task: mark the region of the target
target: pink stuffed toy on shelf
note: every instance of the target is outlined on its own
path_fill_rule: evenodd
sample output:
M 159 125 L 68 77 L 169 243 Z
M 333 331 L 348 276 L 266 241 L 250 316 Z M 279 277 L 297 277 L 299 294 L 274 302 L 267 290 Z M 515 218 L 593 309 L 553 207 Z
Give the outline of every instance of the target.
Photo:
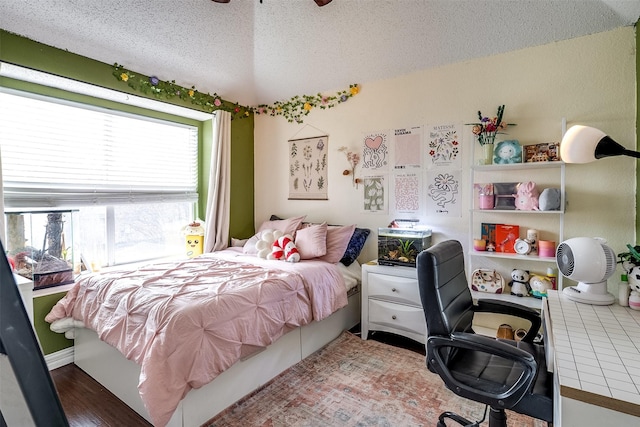
M 517 194 L 514 195 L 515 199 L 515 210 L 539 210 L 539 192 L 534 182 L 529 181 L 518 184 L 517 189 Z

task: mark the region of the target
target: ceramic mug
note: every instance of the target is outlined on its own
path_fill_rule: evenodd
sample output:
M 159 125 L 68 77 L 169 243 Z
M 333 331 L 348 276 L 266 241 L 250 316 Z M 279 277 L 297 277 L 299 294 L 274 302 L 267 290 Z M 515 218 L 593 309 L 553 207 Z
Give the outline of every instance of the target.
M 539 240 L 538 243 L 538 253 L 540 257 L 555 257 L 555 242 L 553 241 Z
M 474 238 L 473 243 L 474 250 L 479 251 L 485 251 L 486 249 L 486 240 L 482 239 L 475 239 Z
M 478 198 L 479 209 L 493 209 L 494 207 L 494 195 L 479 195 Z

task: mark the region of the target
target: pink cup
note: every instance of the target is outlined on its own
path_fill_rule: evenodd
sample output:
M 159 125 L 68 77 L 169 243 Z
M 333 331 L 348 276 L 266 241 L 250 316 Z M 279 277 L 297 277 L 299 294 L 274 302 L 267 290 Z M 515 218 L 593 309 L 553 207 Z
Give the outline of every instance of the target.
M 493 209 L 494 207 L 494 195 L 479 195 L 478 203 L 479 205 L 479 209 Z
M 555 242 L 551 241 L 540 240 L 538 243 L 538 253 L 540 257 L 555 257 Z

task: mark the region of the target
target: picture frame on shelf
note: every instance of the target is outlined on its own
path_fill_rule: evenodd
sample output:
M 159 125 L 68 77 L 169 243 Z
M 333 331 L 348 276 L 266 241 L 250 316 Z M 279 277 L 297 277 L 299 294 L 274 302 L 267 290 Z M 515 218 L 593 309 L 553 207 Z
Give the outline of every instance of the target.
M 494 154 L 493 161 L 494 164 L 515 164 L 522 163 L 522 155 L 523 151 L 519 141 L 515 140 L 507 140 L 496 143 L 494 150 Z
M 524 162 L 527 163 L 539 162 L 560 161 L 560 142 L 551 142 L 547 143 L 532 144 L 524 146 Z
M 507 183 L 493 183 L 494 197 L 494 209 L 501 210 L 515 210 L 515 196 L 517 192 L 518 182 L 509 182 Z

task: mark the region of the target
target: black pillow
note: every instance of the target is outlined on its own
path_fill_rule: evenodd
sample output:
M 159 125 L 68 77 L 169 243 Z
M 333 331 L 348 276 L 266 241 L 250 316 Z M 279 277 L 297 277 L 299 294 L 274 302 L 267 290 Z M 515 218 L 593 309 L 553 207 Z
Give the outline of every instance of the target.
M 340 261 L 343 265 L 348 266 L 352 264 L 356 260 L 363 248 L 368 237 L 370 233 L 370 229 L 362 228 L 355 228 L 343 257 Z

